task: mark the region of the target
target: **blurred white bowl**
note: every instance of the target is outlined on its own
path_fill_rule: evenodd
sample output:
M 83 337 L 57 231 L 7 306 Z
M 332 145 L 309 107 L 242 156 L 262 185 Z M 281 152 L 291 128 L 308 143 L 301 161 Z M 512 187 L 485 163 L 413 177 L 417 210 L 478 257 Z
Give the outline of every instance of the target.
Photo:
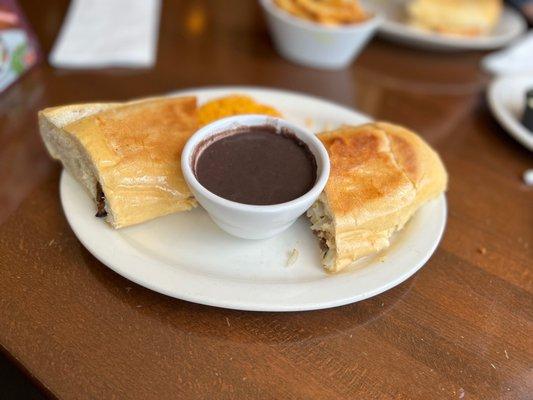
M 356 24 L 333 26 L 329 26 L 309 21 L 293 16 L 276 6 L 272 0 L 259 0 L 262 7 L 276 48 L 281 55 L 291 61 L 305 66 L 326 69 L 338 69 L 343 68 L 350 64 L 365 46 L 375 33 L 381 22 L 380 18 L 375 15 L 364 21 Z

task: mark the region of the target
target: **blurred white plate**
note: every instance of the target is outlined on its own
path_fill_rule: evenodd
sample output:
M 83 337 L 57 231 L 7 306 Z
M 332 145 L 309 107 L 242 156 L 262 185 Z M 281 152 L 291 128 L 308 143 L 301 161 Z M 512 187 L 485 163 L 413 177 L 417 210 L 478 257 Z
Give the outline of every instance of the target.
M 253 241 L 235 238 L 220 230 L 201 208 L 160 218 L 137 226 L 115 230 L 94 216 L 94 205 L 82 188 L 65 170 L 60 183 L 61 200 L 66 217 L 79 240 L 96 258 L 122 276 L 145 287 L 170 296 L 198 303 L 234 309 L 264 311 L 296 311 L 326 308 L 347 304 L 371 297 L 400 284 L 424 265 L 436 248 L 444 230 L 446 218 L 446 201 L 444 195 L 424 206 L 394 239 L 392 245 L 386 252 L 363 260 L 355 267 L 336 275 L 327 275 L 321 268 L 319 246 L 305 217 L 300 218 L 290 229 L 272 239 Z M 359 124 L 369 121 L 366 116 L 345 107 L 310 96 L 277 90 L 235 87 L 227 88 L 190 90 L 179 94 L 196 94 L 200 102 L 231 93 L 243 93 L 276 107 L 290 120 L 303 125 L 312 116 L 316 129 L 332 128 L 341 124 Z M 295 248 L 300 252 L 295 265 L 286 267 L 289 252 Z
M 533 74 L 519 76 L 515 75 L 495 79 L 491 84 L 487 92 L 488 102 L 492 112 L 495 117 L 506 131 L 529 150 L 533 151 L 533 132 L 529 131 L 521 122 L 522 115 L 525 109 L 526 91 L 533 88 Z
M 383 20 L 379 30 L 382 35 L 394 41 L 416 47 L 438 50 L 477 50 L 498 48 L 508 44 L 525 32 L 527 26 L 523 17 L 513 9 L 506 7 L 498 24 L 489 35 L 474 37 L 455 37 L 429 32 L 409 26 L 406 22 L 407 17 L 405 11 L 406 5 L 411 0 L 363 0 L 362 2 L 367 9 L 382 16 Z

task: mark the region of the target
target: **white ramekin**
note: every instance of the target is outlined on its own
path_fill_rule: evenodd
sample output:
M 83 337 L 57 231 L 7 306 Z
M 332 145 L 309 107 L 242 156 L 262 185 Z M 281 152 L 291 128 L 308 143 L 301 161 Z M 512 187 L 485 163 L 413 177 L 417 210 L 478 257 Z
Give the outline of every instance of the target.
M 328 154 L 324 146 L 315 135 L 285 120 L 261 115 L 242 115 L 218 120 L 198 130 L 187 142 L 182 153 L 181 162 L 182 171 L 186 181 L 197 200 L 208 213 L 214 222 L 225 231 L 235 236 L 247 239 L 262 239 L 274 236 L 290 227 L 313 203 L 318 197 L 324 188 L 329 176 L 330 167 Z M 211 192 L 201 185 L 194 174 L 193 165 L 196 147 L 209 137 L 231 130 L 245 126 L 262 126 L 267 125 L 288 129 L 307 145 L 317 161 L 317 179 L 315 185 L 306 193 L 302 196 L 289 202 L 272 205 L 249 205 L 227 200 Z
M 262 7 L 276 48 L 281 55 L 291 61 L 306 66 L 327 69 L 337 69 L 344 68 L 354 60 L 374 34 L 382 21 L 376 14 L 361 23 L 338 26 L 329 26 L 309 21 L 293 16 L 276 6 L 272 0 L 259 0 Z

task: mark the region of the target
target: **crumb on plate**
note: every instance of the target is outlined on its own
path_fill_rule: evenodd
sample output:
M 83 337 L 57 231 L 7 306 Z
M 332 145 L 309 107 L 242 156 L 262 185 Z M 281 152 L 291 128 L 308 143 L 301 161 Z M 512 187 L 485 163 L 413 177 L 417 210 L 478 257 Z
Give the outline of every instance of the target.
M 288 267 L 293 265 L 297 260 L 299 255 L 299 251 L 295 248 L 294 248 L 289 252 L 286 266 Z

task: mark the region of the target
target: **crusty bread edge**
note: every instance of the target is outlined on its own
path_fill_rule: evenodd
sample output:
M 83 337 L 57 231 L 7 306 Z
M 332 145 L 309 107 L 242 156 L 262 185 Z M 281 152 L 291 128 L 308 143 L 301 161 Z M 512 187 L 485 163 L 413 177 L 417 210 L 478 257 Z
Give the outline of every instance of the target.
M 78 138 L 63 129 L 67 125 L 106 110 L 160 99 L 164 100 L 179 96 L 153 96 L 133 100 L 128 102 L 90 103 L 84 103 L 61 106 L 49 107 L 38 112 L 38 120 L 41 137 L 51 157 L 61 162 L 63 166 L 85 189 L 96 204 L 97 200 L 97 183 L 102 181 L 98 174 L 94 161 L 81 143 Z M 104 220 L 115 228 L 123 227 L 116 223 L 112 210 L 106 205 L 107 215 Z
M 377 121 L 357 126 L 346 126 L 346 128 L 358 128 L 363 129 L 366 125 L 381 130 L 386 136 L 390 146 L 390 152 L 402 173 L 411 181 L 416 191 L 415 202 L 408 204 L 403 208 L 409 212 L 401 212 L 405 216 L 393 230 L 395 232 L 401 230 L 421 206 L 431 199 L 436 197 L 447 190 L 448 182 L 448 176 L 444 165 L 438 153 L 421 137 L 411 130 L 403 126 L 384 121 Z M 325 271 L 329 273 L 336 273 L 353 264 L 362 258 L 388 247 L 390 243 L 362 257 L 347 263 L 340 263 L 336 240 L 337 220 L 330 210 L 327 197 L 323 193 L 307 212 L 307 216 L 310 220 L 314 232 L 321 241 L 327 236 L 332 237 L 333 248 L 328 245 L 327 250 L 323 252 L 322 263 Z M 394 147 L 392 141 L 392 136 L 403 138 L 416 150 L 416 155 L 420 163 L 419 167 L 423 169 L 423 178 L 415 179 L 409 172 L 401 156 Z M 321 218 L 326 221 L 329 229 L 319 228 Z M 332 249 L 335 254 L 332 258 L 326 257 Z M 338 130 L 322 132 L 321 136 L 334 132 Z
M 81 104 L 48 108 L 38 112 L 38 119 L 40 134 L 47 149 L 52 158 L 59 160 L 65 169 L 80 183 L 96 204 L 97 192 L 97 184 L 100 180 L 98 173 L 90 156 L 86 151 L 78 139 L 73 135 L 62 129 L 66 125 L 105 110 L 118 106 L 121 103 L 91 103 L 87 104 Z M 111 210 L 107 210 L 106 221 L 114 227 L 114 219 Z

